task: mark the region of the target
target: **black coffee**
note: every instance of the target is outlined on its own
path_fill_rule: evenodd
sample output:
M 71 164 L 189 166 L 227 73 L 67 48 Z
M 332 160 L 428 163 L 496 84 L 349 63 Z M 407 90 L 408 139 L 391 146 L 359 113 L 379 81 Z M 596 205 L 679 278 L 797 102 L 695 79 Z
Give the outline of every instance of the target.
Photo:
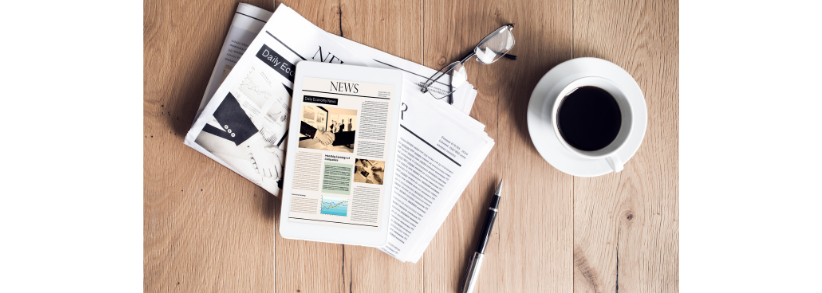
M 601 88 L 590 86 L 581 87 L 567 95 L 562 101 L 558 108 L 557 117 L 557 124 L 561 135 L 566 142 L 577 149 L 585 151 L 594 151 L 602 149 L 615 140 L 620 129 L 622 121 L 621 112 L 618 104 L 614 97 Z

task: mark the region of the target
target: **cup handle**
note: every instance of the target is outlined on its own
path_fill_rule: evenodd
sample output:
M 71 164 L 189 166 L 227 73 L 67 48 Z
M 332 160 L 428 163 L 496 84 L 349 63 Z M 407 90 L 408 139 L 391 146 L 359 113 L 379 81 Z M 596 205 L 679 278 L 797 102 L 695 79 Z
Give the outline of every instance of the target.
M 621 159 L 617 156 L 613 155 L 605 158 L 606 161 L 614 172 L 619 172 L 623 170 L 623 163 Z

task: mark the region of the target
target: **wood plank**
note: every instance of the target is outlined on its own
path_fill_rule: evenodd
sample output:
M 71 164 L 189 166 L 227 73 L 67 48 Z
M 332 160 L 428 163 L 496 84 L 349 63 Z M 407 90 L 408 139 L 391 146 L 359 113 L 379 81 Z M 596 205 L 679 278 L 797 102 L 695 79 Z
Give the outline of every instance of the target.
M 146 0 L 144 4 L 144 279 L 144 292 L 188 291 L 192 292 L 223 291 L 272 292 L 274 288 L 274 240 L 272 232 L 274 228 L 274 197 L 238 175 L 183 144 L 183 137 L 190 127 L 222 44 L 238 1 L 216 1 L 207 3 L 185 0 L 172 2 L 168 1 Z M 255 5 L 270 9 L 272 3 L 264 1 L 249 1 Z
M 574 6 L 574 57 L 592 56 L 612 61 L 625 69 L 636 79 L 644 93 L 649 114 L 647 132 L 642 145 L 634 158 L 627 162 L 624 171 L 595 178 L 576 178 L 574 189 L 575 198 L 574 225 L 574 288 L 576 292 L 614 292 L 618 291 L 678 292 L 678 1 L 653 1 L 635 0 L 620 2 L 593 0 L 576 0 Z
M 473 179 L 425 254 L 425 288 L 427 292 L 454 292 L 460 290 L 467 259 L 473 254 L 480 222 L 487 209 L 490 194 L 501 177 L 505 179 L 504 193 L 496 225 L 487 252 L 477 292 L 520 292 L 571 291 L 572 265 L 571 251 L 572 237 L 572 178 L 549 166 L 534 149 L 527 130 L 525 115 L 531 92 L 541 76 L 558 63 L 572 56 L 571 0 L 555 1 L 521 1 L 514 3 L 495 1 L 427 1 L 425 5 L 425 66 L 438 68 L 463 56 L 483 37 L 503 24 L 516 23 L 514 33 L 517 43 L 512 52 L 520 57 L 518 61 L 501 60 L 491 65 L 481 65 L 473 60 L 468 63 L 469 81 L 477 87 L 479 93 L 471 115 L 487 126 L 486 130 L 496 142 L 496 146 Z
M 665 292 L 678 291 L 678 1 L 634 1 L 610 3 L 598 0 L 519 1 L 512 3 L 493 1 L 419 1 L 395 3 L 387 0 L 283 1 L 322 29 L 437 69 L 465 54 L 481 37 L 506 22 L 515 23 L 517 61 L 502 60 L 490 66 L 468 63 L 469 79 L 480 91 L 471 115 L 487 125 L 486 131 L 498 142 L 418 264 L 403 264 L 372 248 L 283 240 L 275 230 L 280 200 L 222 166 L 182 144 L 184 134 L 189 130 L 238 1 L 221 1 L 205 4 L 189 0 L 176 1 L 146 0 L 144 4 L 144 288 L 145 292 L 176 291 L 253 291 L 306 292 L 459 291 L 467 259 L 476 245 L 477 229 L 494 185 L 502 177 L 507 181 L 500 214 L 489 247 L 478 291 L 544 292 L 555 291 L 602 292 L 616 290 Z M 525 113 L 530 93 L 540 77 L 558 63 L 573 57 L 592 56 L 610 60 L 627 69 L 638 81 L 645 94 L 649 112 L 648 132 L 641 148 L 622 173 L 589 179 L 573 178 L 549 166 L 533 148 L 526 124 Z M 272 11 L 277 3 L 267 0 L 250 3 Z
M 418 63 L 422 63 L 422 1 L 366 0 L 362 1 L 345 0 L 341 2 L 341 36 L 363 44 Z M 385 253 L 374 248 L 346 245 L 344 249 L 344 263 L 346 274 L 346 291 L 351 292 L 422 292 L 424 263 L 402 263 Z
M 276 230 L 272 229 L 272 233 L 276 234 L 277 248 L 276 256 L 277 260 L 276 292 L 347 292 L 349 287 L 345 285 L 344 258 L 344 245 L 305 241 L 283 239 Z M 340 16 L 340 1 L 277 1 L 275 7 L 282 3 L 290 7 L 309 21 L 330 33 L 339 35 L 341 27 Z M 279 208 L 277 218 L 279 219 Z M 278 198 L 277 203 L 281 203 Z

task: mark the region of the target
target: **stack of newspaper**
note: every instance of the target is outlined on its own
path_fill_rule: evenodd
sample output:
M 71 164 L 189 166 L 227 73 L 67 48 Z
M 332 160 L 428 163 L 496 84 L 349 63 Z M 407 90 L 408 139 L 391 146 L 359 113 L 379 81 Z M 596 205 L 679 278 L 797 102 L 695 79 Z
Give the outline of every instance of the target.
M 315 26 L 288 7 L 281 4 L 274 14 L 247 4 L 239 4 L 193 126 L 186 136 L 185 143 L 276 195 L 280 193 L 284 158 L 295 64 L 302 61 L 324 62 L 397 69 L 404 72 L 405 83 L 403 88 L 401 126 L 399 131 L 389 241 L 381 250 L 402 261 L 417 262 L 454 205 L 494 145 L 494 141 L 484 131 L 484 125 L 469 116 L 477 91 L 466 81 L 453 93 L 453 105 L 421 92 L 419 86 L 437 71 L 329 33 Z M 452 91 L 450 81 L 440 79 L 430 91 L 445 93 Z

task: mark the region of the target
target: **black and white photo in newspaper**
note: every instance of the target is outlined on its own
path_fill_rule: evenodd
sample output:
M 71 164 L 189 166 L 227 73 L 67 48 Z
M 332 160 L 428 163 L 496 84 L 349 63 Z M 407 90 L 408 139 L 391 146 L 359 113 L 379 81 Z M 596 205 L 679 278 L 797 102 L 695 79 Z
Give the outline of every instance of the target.
M 202 100 L 195 117 L 199 116 L 205 106 L 214 94 L 219 86 L 225 79 L 249 45 L 259 33 L 272 14 L 271 12 L 246 3 L 239 3 L 231 24 L 208 83 Z

